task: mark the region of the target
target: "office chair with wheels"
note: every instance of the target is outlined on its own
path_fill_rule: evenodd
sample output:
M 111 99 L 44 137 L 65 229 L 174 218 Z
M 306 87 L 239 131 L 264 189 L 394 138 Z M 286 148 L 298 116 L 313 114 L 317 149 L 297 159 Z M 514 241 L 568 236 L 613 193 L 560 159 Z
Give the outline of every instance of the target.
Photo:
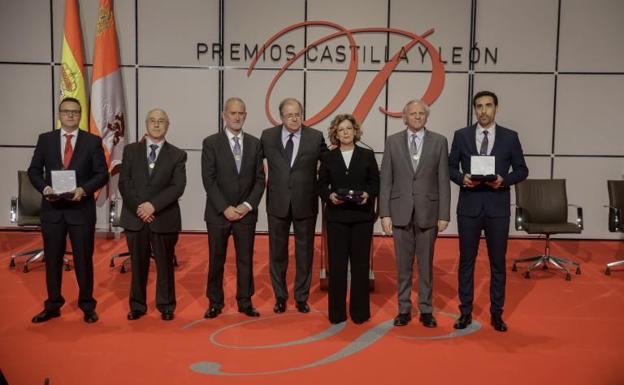
M 609 196 L 609 215 L 608 224 L 610 232 L 624 232 L 624 180 L 609 180 L 607 181 Z M 624 259 L 606 264 L 605 274 L 610 276 L 612 267 L 624 266 Z
M 582 208 L 575 205 L 568 204 L 567 199 L 565 179 L 528 179 L 515 185 L 516 199 L 516 213 L 515 228 L 530 234 L 543 234 L 546 238 L 544 254 L 536 256 L 522 258 L 513 260 L 512 271 L 517 271 L 516 264 L 526 262 L 531 263 L 524 272 L 524 278 L 530 278 L 530 272 L 539 267 L 547 270 L 549 263 L 566 273 L 565 280 L 571 280 L 571 275 L 566 265 L 576 266 L 575 274 L 581 274 L 580 263 L 570 260 L 550 255 L 550 237 L 554 234 L 576 234 L 581 233 L 583 226 L 583 215 Z M 577 207 L 577 220 L 573 223 L 568 222 L 568 206 Z
M 11 198 L 10 211 L 10 221 L 25 229 L 39 230 L 41 225 L 40 216 L 42 195 L 32 184 L 26 170 L 18 170 L 18 195 Z M 29 265 L 37 261 L 44 261 L 44 248 L 36 248 L 38 249 L 29 250 L 13 254 L 10 258 L 10 262 L 9 266 L 13 269 L 16 265 L 15 258 L 28 257 L 23 267 L 23 273 L 29 272 Z M 64 264 L 66 272 L 71 269 L 68 258 L 64 258 Z M 71 255 L 70 250 L 66 254 Z

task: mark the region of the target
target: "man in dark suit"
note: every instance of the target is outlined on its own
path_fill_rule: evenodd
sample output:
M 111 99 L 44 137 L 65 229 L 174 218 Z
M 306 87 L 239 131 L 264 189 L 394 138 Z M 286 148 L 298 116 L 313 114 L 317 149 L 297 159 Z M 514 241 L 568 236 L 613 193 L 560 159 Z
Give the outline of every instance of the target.
M 257 317 L 261 314 L 253 307 L 251 298 L 254 293 L 253 266 L 253 254 L 258 208 L 265 187 L 265 178 L 261 145 L 259 139 L 247 133 L 243 133 L 243 127 L 246 117 L 246 106 L 241 98 L 230 98 L 225 103 L 222 118 L 225 124 L 224 132 L 216 133 L 204 139 L 202 154 L 202 178 L 206 194 L 205 218 L 208 233 L 209 255 L 209 266 L 207 292 L 210 306 L 203 317 L 214 318 L 220 314 L 224 306 L 223 276 L 229 236 L 233 234 L 236 253 L 237 279 L 237 288 L 236 297 L 239 311 L 250 317 Z
M 459 281 L 460 317 L 453 326 L 457 329 L 463 329 L 471 324 L 474 292 L 474 270 L 481 232 L 485 232 L 491 271 L 490 285 L 491 323 L 495 330 L 503 332 L 508 328 L 502 318 L 505 296 L 506 270 L 505 258 L 506 254 L 510 215 L 510 186 L 527 178 L 528 172 L 519 138 L 516 132 L 496 124 L 495 120 L 498 104 L 498 98 L 492 91 L 481 91 L 474 96 L 473 105 L 478 123 L 455 131 L 449 158 L 449 170 L 452 181 L 461 186 L 457 209 L 460 250 Z M 471 172 L 471 156 L 495 156 L 495 166 L 496 180 L 483 182 L 473 179 Z
M 403 108 L 403 119 L 407 129 L 387 138 L 381 169 L 380 205 L 379 210 L 383 229 L 386 234 L 393 234 L 395 248 L 398 277 L 398 304 L 399 312 L 394 321 L 394 326 L 405 326 L 411 321 L 412 307 L 411 297 L 413 264 L 415 256 L 418 264 L 419 285 L 418 294 L 419 321 L 426 327 L 434 328 L 438 325 L 432 312 L 433 264 L 434 246 L 437 234 L 447 228 L 450 218 L 450 184 L 448 170 L 448 145 L 445 137 L 425 128 L 429 113 L 429 107 L 420 100 L 411 100 Z
M 78 305 L 84 313 L 84 321 L 90 323 L 97 322 L 96 301 L 93 297 L 93 257 L 96 216 L 94 193 L 107 183 L 109 176 L 100 137 L 78 129 L 81 115 L 81 106 L 78 100 L 65 97 L 59 106 L 60 129 L 40 135 L 28 171 L 30 179 L 34 187 L 43 194 L 40 218 L 44 247 L 48 299 L 44 303 L 44 310 L 31 319 L 33 323 L 45 322 L 52 318 L 60 316 L 60 309 L 65 301 L 61 294 L 63 259 L 66 249 L 66 239 L 69 234 L 72 249 L 75 271 L 79 287 Z M 58 198 L 52 187 L 52 172 L 59 170 L 75 170 L 76 186 L 73 196 L 66 198 Z
M 267 207 L 269 233 L 270 275 L 276 301 L 273 311 L 280 314 L 286 311 L 286 303 L 288 296 L 286 281 L 286 275 L 288 264 L 288 239 L 291 223 L 294 228 L 296 269 L 294 291 L 296 307 L 299 312 L 306 313 L 310 310 L 308 303 L 314 247 L 315 224 L 318 211 L 318 197 L 316 181 L 318 160 L 321 153 L 328 150 L 321 132 L 302 124 L 303 110 L 301 103 L 294 98 L 287 98 L 280 103 L 279 108 L 282 124 L 263 131 L 261 136 L 262 148 L 268 164 L 268 183 L 266 203 Z
M 120 222 L 125 231 L 129 251 L 131 255 L 132 278 L 129 302 L 130 310 L 127 316 L 128 320 L 137 320 L 147 312 L 146 291 L 151 254 L 155 259 L 157 272 L 156 289 L 156 307 L 161 313 L 161 318 L 166 321 L 173 320 L 176 304 L 173 260 L 175 253 L 175 247 L 181 227 L 181 216 L 178 201 L 185 189 L 186 183 L 185 165 L 187 157 L 187 153 L 164 140 L 170 123 L 166 112 L 161 109 L 153 109 L 147 115 L 145 140 L 126 145 L 123 154 L 122 166 L 119 181 L 119 189 L 123 199 L 123 205 Z

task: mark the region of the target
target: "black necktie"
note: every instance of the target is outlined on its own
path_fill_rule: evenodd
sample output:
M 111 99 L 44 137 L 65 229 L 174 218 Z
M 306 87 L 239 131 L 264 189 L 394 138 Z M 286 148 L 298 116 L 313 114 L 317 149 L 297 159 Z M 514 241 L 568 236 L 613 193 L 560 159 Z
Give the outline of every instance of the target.
M 482 141 L 479 153 L 479 155 L 488 155 L 488 147 L 489 143 L 488 136 L 488 131 L 484 129 L 483 134 L 484 136 Z
M 290 167 L 291 163 L 292 165 L 292 159 L 293 155 L 294 145 L 293 139 L 294 133 L 290 133 L 287 141 L 285 147 L 286 158 Z

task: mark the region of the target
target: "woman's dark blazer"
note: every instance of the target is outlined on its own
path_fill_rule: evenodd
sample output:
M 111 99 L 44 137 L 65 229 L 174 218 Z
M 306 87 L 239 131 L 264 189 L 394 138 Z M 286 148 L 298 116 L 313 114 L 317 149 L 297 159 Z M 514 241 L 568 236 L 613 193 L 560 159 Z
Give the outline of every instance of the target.
M 321 154 L 318 181 L 320 198 L 326 203 L 325 220 L 332 222 L 360 222 L 376 220 L 375 201 L 379 191 L 379 168 L 373 151 L 355 145 L 349 168 L 347 168 L 339 147 Z M 362 205 L 350 202 L 334 205 L 329 198 L 329 194 L 343 188 L 358 191 L 366 191 L 369 196 L 367 203 Z

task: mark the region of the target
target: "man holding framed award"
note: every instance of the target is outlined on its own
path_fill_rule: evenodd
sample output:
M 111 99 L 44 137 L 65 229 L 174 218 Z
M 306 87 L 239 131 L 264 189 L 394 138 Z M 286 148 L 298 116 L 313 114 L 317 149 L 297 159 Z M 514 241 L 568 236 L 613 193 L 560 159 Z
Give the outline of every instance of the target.
M 460 186 L 460 190 L 457 209 L 460 257 L 458 278 L 459 282 L 460 316 L 454 325 L 455 329 L 463 329 L 471 324 L 474 292 L 474 270 L 482 229 L 485 234 L 491 271 L 490 285 L 491 317 L 491 324 L 496 331 L 504 332 L 508 328 L 502 318 L 505 297 L 506 265 L 505 261 L 510 217 L 510 186 L 527 178 L 528 172 L 519 138 L 516 132 L 496 124 L 495 118 L 498 107 L 498 98 L 492 91 L 480 91 L 473 97 L 473 106 L 477 120 L 476 124 L 460 129 L 455 132 L 449 157 L 449 171 L 451 180 Z
M 46 275 L 46 282 L 48 297 L 44 303 L 44 310 L 33 317 L 32 322 L 39 323 L 60 316 L 60 309 L 65 301 L 61 294 L 63 259 L 66 249 L 66 240 L 68 233 L 71 243 L 74 265 L 79 288 L 78 306 L 84 313 L 84 321 L 90 323 L 97 322 L 96 301 L 93 297 L 93 257 L 96 216 L 94 193 L 108 182 L 109 175 L 100 137 L 79 129 L 81 106 L 78 100 L 73 98 L 65 98 L 60 102 L 59 111 L 60 129 L 41 134 L 38 139 L 28 172 L 31 181 L 34 187 L 43 194 L 40 218 L 44 247 Z

